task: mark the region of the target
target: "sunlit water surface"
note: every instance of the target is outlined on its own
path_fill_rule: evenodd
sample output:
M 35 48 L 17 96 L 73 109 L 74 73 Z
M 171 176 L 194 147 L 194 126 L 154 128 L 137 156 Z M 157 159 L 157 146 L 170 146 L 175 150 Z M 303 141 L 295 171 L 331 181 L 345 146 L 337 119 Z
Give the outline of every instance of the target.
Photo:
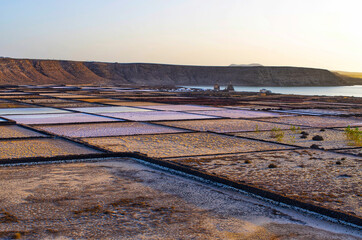
M 290 94 L 305 95 L 314 95 L 337 96 L 345 96 L 362 97 L 362 85 L 356 85 L 352 86 L 336 86 L 314 87 L 264 87 L 242 86 L 234 86 L 235 91 L 240 92 L 258 92 L 262 89 L 266 89 L 270 90 L 274 93 Z M 192 88 L 209 89 L 213 89 L 213 85 L 199 85 L 197 86 L 183 86 L 181 87 Z M 221 86 L 220 90 L 221 89 L 225 89 L 226 86 Z

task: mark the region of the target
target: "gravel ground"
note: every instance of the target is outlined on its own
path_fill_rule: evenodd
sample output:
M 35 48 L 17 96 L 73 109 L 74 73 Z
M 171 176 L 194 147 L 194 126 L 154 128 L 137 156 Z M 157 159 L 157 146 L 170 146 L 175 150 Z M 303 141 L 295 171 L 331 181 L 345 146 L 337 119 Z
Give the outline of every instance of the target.
M 299 125 L 313 127 L 326 127 L 324 128 L 330 127 L 328 128 L 337 127 L 347 127 L 348 125 L 353 126 L 362 126 L 362 121 L 357 119 L 347 118 L 330 117 L 310 116 L 296 116 L 294 117 L 275 118 L 269 119 L 263 119 L 263 121 L 273 122 L 294 125 Z
M 141 165 L 133 160 L 120 159 L 112 162 L 59 164 L 0 168 L 0 199 L 2 207 L 0 211 L 0 237 L 4 239 L 20 236 L 24 239 L 242 239 L 246 240 L 259 239 L 295 239 L 306 240 L 347 239 L 351 240 L 362 239 L 357 230 L 323 221 L 288 209 L 284 209 L 244 195 L 240 193 L 187 179 Z

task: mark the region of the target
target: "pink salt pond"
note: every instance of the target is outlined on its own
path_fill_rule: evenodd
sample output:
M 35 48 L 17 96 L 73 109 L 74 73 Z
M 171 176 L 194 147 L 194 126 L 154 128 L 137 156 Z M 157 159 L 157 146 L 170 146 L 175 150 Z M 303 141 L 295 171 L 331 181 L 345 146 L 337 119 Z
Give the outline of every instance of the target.
M 183 130 L 175 128 L 163 126 L 156 125 L 147 123 L 133 122 L 117 122 L 113 123 L 105 123 L 83 124 L 71 124 L 55 126 L 56 125 L 46 126 L 38 126 L 37 128 L 57 135 L 61 135 L 71 137 L 84 137 L 117 136 L 128 135 L 151 134 L 170 133 L 174 133 L 187 132 L 187 130 Z
M 4 108 L 0 109 L 0 115 L 7 115 L 24 114 L 38 114 L 63 113 L 69 113 L 69 111 L 53 108 Z
M 56 124 L 69 123 L 92 122 L 107 122 L 122 121 L 120 120 L 114 119 L 106 117 L 97 116 L 89 114 L 81 113 L 70 113 L 66 114 L 42 114 L 20 115 L 7 115 L 6 117 L 9 119 L 16 121 L 17 123 L 26 124 Z
M 129 107 L 125 106 L 111 106 L 109 107 L 92 107 L 74 108 L 69 108 L 67 109 L 71 110 L 88 113 L 109 113 L 128 112 L 140 112 L 151 111 L 153 110 L 146 109 Z
M 189 105 L 169 105 L 163 104 L 165 105 L 158 105 L 148 106 L 144 106 L 144 108 L 153 109 L 153 110 L 170 111 L 200 111 L 223 110 L 222 108 L 212 107 L 207 106 Z M 141 105 L 140 107 L 142 107 Z
M 100 115 L 118 118 L 130 120 L 135 121 L 152 121 L 173 120 L 177 120 L 198 119 L 205 119 L 218 118 L 214 116 L 209 116 L 197 114 L 179 112 L 165 111 L 150 111 L 148 112 L 134 112 L 112 113 L 101 113 Z

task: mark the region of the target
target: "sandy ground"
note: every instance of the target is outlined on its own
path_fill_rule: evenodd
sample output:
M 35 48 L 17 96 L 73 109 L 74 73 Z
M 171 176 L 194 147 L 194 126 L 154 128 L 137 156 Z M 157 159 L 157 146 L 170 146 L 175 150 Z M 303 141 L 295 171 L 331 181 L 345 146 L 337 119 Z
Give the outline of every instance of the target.
M 287 209 L 281 208 L 228 189 L 213 186 L 151 168 L 130 159 L 118 159 L 106 162 L 41 165 L 14 167 L 4 167 L 0 169 L 0 238 L 7 238 L 21 235 L 25 239 L 183 239 L 327 239 L 361 239 L 361 232 L 348 227 L 331 223 Z
M 289 149 L 294 148 L 272 143 L 264 143 L 262 142 L 215 134 L 202 132 L 200 133 L 185 133 L 171 134 L 149 135 L 124 136 L 118 137 L 85 138 L 81 139 L 92 145 L 115 152 L 132 152 L 137 151 L 152 157 L 164 158 L 165 157 L 174 157 L 213 154 L 233 153 L 242 152 L 249 152 L 266 150 Z
M 52 157 L 56 156 L 77 155 L 91 154 L 100 153 L 100 152 L 84 146 L 60 139 L 43 138 L 41 139 L 16 139 L 0 141 L 0 159 L 15 159 L 19 158 L 42 157 Z

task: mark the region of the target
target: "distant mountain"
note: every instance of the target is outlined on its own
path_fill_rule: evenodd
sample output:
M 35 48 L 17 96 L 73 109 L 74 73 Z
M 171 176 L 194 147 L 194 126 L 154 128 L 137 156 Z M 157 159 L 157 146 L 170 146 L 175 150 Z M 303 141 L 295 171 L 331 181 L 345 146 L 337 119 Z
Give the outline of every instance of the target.
M 235 67 L 252 67 L 259 66 L 263 66 L 263 65 L 256 63 L 252 63 L 250 64 L 231 64 L 228 66 Z
M 214 83 L 223 84 L 231 83 L 235 85 L 256 86 L 327 86 L 350 85 L 349 80 L 327 70 L 320 69 L 293 67 L 272 67 L 256 66 L 230 67 L 170 65 L 164 64 L 130 63 L 83 62 L 79 61 L 49 60 L 17 59 L 9 58 L 0 58 L 0 85 L 11 84 L 15 85 L 24 84 L 98 84 L 109 85 L 126 84 L 149 85 L 213 85 Z

